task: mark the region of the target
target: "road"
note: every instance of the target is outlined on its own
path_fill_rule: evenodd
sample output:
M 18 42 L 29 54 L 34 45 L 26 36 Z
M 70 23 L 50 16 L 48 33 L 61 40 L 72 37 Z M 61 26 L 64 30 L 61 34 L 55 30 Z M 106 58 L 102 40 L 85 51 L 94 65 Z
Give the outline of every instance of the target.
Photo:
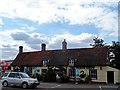
M 2 89 L 2 85 L 0 81 L 0 90 Z
M 60 90 L 116 90 L 118 86 L 116 85 L 105 85 L 91 84 L 80 84 L 76 85 L 71 83 L 67 84 L 59 83 L 42 83 L 35 89 L 33 90 L 50 90 L 48 89 L 53 90 L 57 90 L 55 89 Z M 3 87 L 2 90 L 24 90 L 22 88 L 18 87 Z M 25 89 L 28 90 L 32 90 L 30 89 Z

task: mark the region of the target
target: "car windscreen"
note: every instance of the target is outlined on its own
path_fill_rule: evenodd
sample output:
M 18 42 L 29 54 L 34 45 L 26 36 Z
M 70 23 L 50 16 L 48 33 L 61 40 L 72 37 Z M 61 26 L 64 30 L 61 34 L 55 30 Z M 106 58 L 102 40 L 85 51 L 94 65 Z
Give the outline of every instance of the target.
M 29 78 L 29 76 L 27 74 L 23 73 L 19 75 L 23 78 Z

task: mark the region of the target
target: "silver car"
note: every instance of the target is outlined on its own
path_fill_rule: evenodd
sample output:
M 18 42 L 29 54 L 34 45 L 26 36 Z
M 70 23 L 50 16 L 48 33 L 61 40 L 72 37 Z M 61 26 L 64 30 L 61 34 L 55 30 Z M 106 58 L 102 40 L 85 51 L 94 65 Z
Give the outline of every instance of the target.
M 20 72 L 7 72 L 7 74 L 6 72 L 4 76 L 3 76 L 1 81 L 3 86 L 5 87 L 8 86 L 20 86 L 25 89 L 26 88 L 30 87 L 35 88 L 41 83 L 37 81 L 39 80 L 32 78 L 30 78 L 26 73 Z
M 120 90 L 120 84 L 117 89 L 118 90 Z

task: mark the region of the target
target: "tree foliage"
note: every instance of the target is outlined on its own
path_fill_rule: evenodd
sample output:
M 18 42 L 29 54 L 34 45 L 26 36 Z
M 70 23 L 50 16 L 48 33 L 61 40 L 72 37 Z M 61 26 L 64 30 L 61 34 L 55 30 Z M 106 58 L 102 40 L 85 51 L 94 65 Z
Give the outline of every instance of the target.
M 115 56 L 113 60 L 111 61 L 111 65 L 115 67 L 120 69 L 120 42 L 116 42 L 114 41 L 113 40 L 112 45 L 110 48 L 113 53 Z
M 104 40 L 97 37 L 94 37 L 93 39 L 94 43 L 89 45 L 92 45 L 90 46 L 97 47 L 102 47 L 106 44 L 104 44 Z
M 111 47 L 109 49 L 109 55 L 110 65 L 116 68 L 120 69 L 120 42 L 112 41 L 112 45 L 107 47 Z M 94 37 L 93 39 L 94 43 L 89 45 L 92 45 L 90 46 L 97 47 L 101 47 L 105 46 L 104 41 L 104 40 L 97 37 Z

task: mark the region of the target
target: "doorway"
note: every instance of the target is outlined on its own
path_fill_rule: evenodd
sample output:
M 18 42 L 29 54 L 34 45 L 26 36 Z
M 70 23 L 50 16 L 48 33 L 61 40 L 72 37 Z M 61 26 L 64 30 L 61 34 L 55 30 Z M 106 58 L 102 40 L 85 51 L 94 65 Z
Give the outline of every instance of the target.
M 111 83 L 114 84 L 114 71 L 107 71 L 107 83 Z

